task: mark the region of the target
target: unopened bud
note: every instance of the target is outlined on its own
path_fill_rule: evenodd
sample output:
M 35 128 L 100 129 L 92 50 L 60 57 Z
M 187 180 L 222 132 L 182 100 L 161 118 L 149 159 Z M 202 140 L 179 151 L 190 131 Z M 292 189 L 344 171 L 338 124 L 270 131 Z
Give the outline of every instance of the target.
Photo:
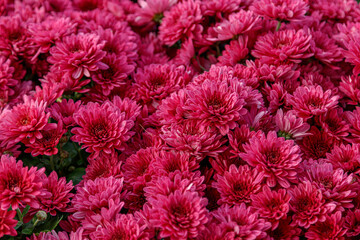
M 45 221 L 47 218 L 47 213 L 45 211 L 41 211 L 41 210 L 37 212 L 35 216 L 36 216 L 36 218 L 40 221 Z

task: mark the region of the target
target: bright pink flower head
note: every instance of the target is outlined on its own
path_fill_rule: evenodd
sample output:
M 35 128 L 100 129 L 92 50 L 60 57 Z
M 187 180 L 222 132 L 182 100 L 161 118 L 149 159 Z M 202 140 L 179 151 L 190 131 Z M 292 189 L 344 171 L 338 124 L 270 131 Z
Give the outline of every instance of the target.
M 326 161 L 330 162 L 333 165 L 334 169 L 338 169 L 338 168 L 342 169 L 346 172 L 358 172 L 360 168 L 360 148 L 359 144 L 348 144 L 346 145 L 342 144 L 338 146 L 336 144 L 331 151 L 331 153 L 326 153 Z
M 18 221 L 14 219 L 16 215 L 16 211 L 10 210 L 12 211 L 5 210 L 1 210 L 0 208 L 0 235 L 1 239 L 4 235 L 16 236 L 17 235 L 17 231 L 14 229 L 17 224 Z
M 344 228 L 344 218 L 342 218 L 342 213 L 339 211 L 331 215 L 327 215 L 325 221 L 323 222 L 318 222 L 311 226 L 307 232 L 305 233 L 305 237 L 310 240 L 319 240 L 332 239 L 343 240 L 347 239 L 344 236 L 348 230 Z
M 249 138 L 250 139 L 256 134 L 260 134 L 260 131 L 256 132 L 255 131 L 251 131 L 247 125 L 244 124 L 240 126 L 242 127 L 237 127 L 233 130 L 235 131 L 230 131 L 227 136 L 229 138 L 229 142 L 231 149 L 230 151 L 233 156 L 234 157 L 238 157 L 238 153 L 244 152 L 244 147 L 243 149 L 244 144 L 249 142 Z
M 202 20 L 202 15 L 200 7 L 200 2 L 196 0 L 186 0 L 173 6 L 170 10 L 165 12 L 161 24 L 159 28 L 159 38 L 167 45 L 171 46 L 180 40 L 182 41 L 188 38 L 198 38 L 202 31 L 202 26 L 199 24 Z
M 347 216 L 346 214 L 344 226 L 347 230 L 346 236 L 349 237 L 355 237 L 359 235 L 360 233 L 360 210 L 358 209 L 357 209 L 353 211 L 348 211 Z
M 126 115 L 110 102 L 106 102 L 101 105 L 91 102 L 86 105 L 81 107 L 74 115 L 74 119 L 78 126 L 72 129 L 73 136 L 72 140 L 82 144 L 82 148 L 86 148 L 86 151 L 93 154 L 92 157 L 97 157 L 101 151 L 107 154 L 112 154 L 116 149 L 121 151 L 125 149 L 125 142 L 128 141 L 133 134 L 130 130 L 134 125 L 133 121 L 125 119 Z
M 24 207 L 28 205 L 35 208 L 39 207 L 36 197 L 43 195 L 43 186 L 45 175 L 44 176 L 45 167 L 39 170 L 35 167 L 28 168 L 23 166 L 23 162 L 7 155 L 2 155 L 0 162 L 0 195 L 1 203 L 0 208 L 3 210 L 7 210 L 11 206 L 14 210 L 20 207 Z
M 244 2 L 241 0 L 210 0 L 208 1 L 202 2 L 202 9 L 205 17 L 206 16 L 212 16 L 218 18 L 218 19 L 222 19 L 232 13 L 236 12 Z
M 35 44 L 38 49 L 38 53 L 34 56 L 37 57 L 41 53 L 48 53 L 50 48 L 58 41 L 61 41 L 63 37 L 68 36 L 76 32 L 76 24 L 71 21 L 70 18 L 49 16 L 49 17 L 39 23 L 30 23 L 28 30 L 31 35 L 31 39 Z
M 356 107 L 356 109 L 352 112 L 348 111 L 344 113 L 345 117 L 345 118 L 350 124 L 350 130 L 351 136 L 349 136 L 348 141 L 352 143 L 360 143 L 360 107 Z
M 305 179 L 311 181 L 317 188 L 321 190 L 324 199 L 328 202 L 335 203 L 337 207 L 336 210 L 344 211 L 346 209 L 355 207 L 353 203 L 359 189 L 359 185 L 356 181 L 354 174 L 347 175 L 343 170 L 338 168 L 334 170 L 332 165 L 329 163 L 312 163 L 311 167 L 306 169 Z
M 272 224 L 272 231 L 278 227 L 280 219 L 286 218 L 289 210 L 289 206 L 290 196 L 285 189 L 281 189 L 277 191 L 271 191 L 268 186 L 264 186 L 261 192 L 255 195 L 251 195 L 251 205 L 257 212 L 262 218 L 264 218 Z
M 344 119 L 343 109 L 339 108 L 335 108 L 333 109 L 332 109 L 320 116 L 318 120 L 319 124 L 325 133 L 327 133 L 329 136 L 334 138 L 338 140 L 342 140 L 343 139 L 349 135 L 349 126 Z
M 56 216 L 56 211 L 65 212 L 67 209 L 70 202 L 70 198 L 72 198 L 74 194 L 70 193 L 73 188 L 72 180 L 67 183 L 65 177 L 58 178 L 57 172 L 53 171 L 48 177 L 46 181 L 44 181 L 44 189 L 50 193 L 50 195 L 45 197 L 41 197 L 39 201 L 40 209 L 50 213 L 52 216 Z
M 275 123 L 278 129 L 279 130 L 278 135 L 287 139 L 292 139 L 297 140 L 301 139 L 305 136 L 307 136 L 311 134 L 306 132 L 310 129 L 310 125 L 305 122 L 302 118 L 297 118 L 293 111 L 289 111 L 284 114 L 282 110 L 280 108 L 275 116 Z
M 45 113 L 46 106 L 46 102 L 30 100 L 26 96 L 24 103 L 17 105 L 11 109 L 5 109 L 0 115 L 0 140 L 12 143 L 16 143 L 28 137 L 30 143 L 34 143 L 36 139 L 40 139 L 43 137 L 40 130 L 45 130 L 47 126 L 53 126 L 47 123 L 51 113 Z
M 57 232 L 54 230 L 53 230 L 49 232 L 40 232 L 37 236 L 35 233 L 29 238 L 25 238 L 28 240 L 69 240 L 69 237 L 67 233 L 65 232 Z M 72 237 L 71 240 L 74 240 Z M 80 238 L 79 240 L 81 240 Z
M 141 108 L 137 103 L 137 102 L 128 98 L 123 98 L 123 99 L 118 96 L 115 96 L 111 101 L 113 105 L 117 107 L 120 111 L 125 112 L 125 119 L 128 120 L 135 121 L 140 114 L 141 112 Z
M 205 156 L 209 156 L 216 157 L 223 152 L 224 152 L 226 147 L 224 145 L 226 141 L 217 129 L 212 128 L 200 121 L 194 120 L 189 120 L 184 122 L 181 124 L 177 124 L 175 123 L 169 126 L 164 126 L 162 127 L 160 136 L 168 146 L 178 151 L 182 151 L 187 152 L 194 156 L 199 160 L 203 159 Z
M 360 53 L 360 45 L 357 39 L 358 39 L 359 34 L 354 34 L 354 36 L 350 36 L 350 41 L 348 42 L 346 42 L 346 46 L 347 50 L 343 51 L 343 52 L 346 62 L 348 62 L 354 65 L 353 72 L 354 75 L 358 75 L 360 72 L 360 57 L 359 59 Z
M 308 87 L 298 87 L 292 96 L 289 97 L 289 104 L 292 106 L 296 113 L 296 115 L 305 119 L 312 118 L 310 117 L 321 115 L 333 108 L 335 108 L 338 103 L 339 96 L 333 96 L 331 90 L 328 90 L 324 92 L 321 86 L 310 86 Z
M 228 133 L 230 129 L 236 128 L 236 121 L 240 120 L 241 116 L 248 112 L 243 107 L 245 103 L 244 99 L 242 99 L 234 89 L 228 86 L 227 82 L 217 83 L 206 79 L 202 85 L 198 86 L 187 92 L 188 96 L 187 106 L 184 108 L 188 110 L 187 117 L 193 119 L 204 120 L 206 124 L 209 124 L 219 129 L 220 133 L 224 135 Z
M 195 238 L 198 236 L 198 232 L 204 228 L 204 226 L 208 220 L 206 207 L 208 199 L 199 197 L 199 195 L 195 192 L 186 191 L 184 192 L 176 191 L 168 196 L 160 196 L 158 200 L 149 201 L 153 208 L 153 215 L 151 221 L 152 224 L 160 229 L 160 237 L 163 238 L 170 237 L 171 240 L 185 240 L 191 238 Z
M 300 162 L 302 161 L 300 153 L 300 148 L 291 140 L 286 140 L 282 137 L 278 138 L 276 132 L 270 131 L 266 137 L 264 133 L 256 135 L 249 140 L 249 143 L 244 145 L 245 153 L 240 153 L 240 157 L 250 165 L 259 169 L 260 172 L 264 172 L 267 185 L 270 187 L 274 187 L 278 184 L 284 188 L 288 188 L 291 182 L 297 182 L 296 169 Z
M 99 69 L 106 69 L 109 67 L 107 65 L 101 62 L 106 53 L 102 49 L 105 43 L 99 41 L 99 36 L 92 34 L 87 34 L 79 33 L 81 34 L 64 37 L 62 41 L 58 41 L 55 46 L 50 49 L 50 53 L 51 55 L 48 59 L 48 63 L 55 64 L 51 67 L 57 72 L 61 72 L 74 79 L 81 79 L 85 75 L 86 77 L 90 77 L 90 73 Z
M 219 56 L 218 60 L 221 65 L 234 66 L 239 63 L 240 63 L 245 60 L 249 52 L 248 46 L 248 38 L 246 37 L 239 36 L 238 40 L 233 40 L 229 42 L 231 43 L 225 46 L 225 50 L 223 51 L 221 56 Z
M 360 78 L 358 75 L 355 75 L 351 76 L 346 76 L 348 77 L 343 76 L 341 77 L 341 81 L 339 86 L 339 90 L 346 96 L 345 101 L 347 104 L 352 105 L 358 105 L 360 102 Z
M 215 211 L 212 214 L 218 223 L 216 227 L 217 231 L 218 239 L 261 239 L 266 237 L 266 232 L 271 226 L 271 224 L 263 219 L 259 218 L 258 214 L 253 212 L 251 207 L 247 208 L 244 202 L 242 204 L 235 206 L 231 207 L 231 208 L 227 205 L 223 205 Z
M 86 173 L 87 174 L 83 175 L 83 180 L 94 180 L 100 177 L 111 177 L 120 178 L 124 175 L 121 169 L 122 165 L 122 163 L 119 159 L 119 157 L 115 154 L 111 156 L 105 154 L 101 154 L 95 159 L 87 159 L 90 160 L 89 164 L 86 169 Z
M 353 15 L 357 16 L 356 11 L 353 10 L 358 8 L 357 3 L 356 1 L 350 0 L 311 0 L 307 2 L 311 3 L 310 4 L 310 9 L 313 11 L 319 11 L 322 16 L 323 19 L 328 19 L 330 20 L 342 22 L 347 20 L 353 20 Z
M 111 91 L 115 88 L 120 87 L 126 84 L 126 80 L 128 75 L 134 70 L 134 66 L 127 64 L 127 58 L 124 54 L 120 56 L 116 56 L 115 54 L 109 54 L 103 58 L 101 61 L 109 67 L 106 69 L 100 69 L 92 74 L 92 79 L 95 83 L 100 85 L 101 88 L 104 95 L 109 95 Z
M 237 167 L 235 165 L 231 165 L 228 171 L 225 171 L 224 174 L 216 175 L 217 181 L 213 185 L 219 192 L 221 197 L 218 203 L 219 205 L 223 204 L 234 205 L 238 205 L 243 202 L 248 203 L 252 200 L 250 200 L 251 195 L 255 194 L 260 191 L 264 174 L 263 172 L 259 172 L 257 169 L 253 169 L 246 165 Z
M 63 126 L 62 122 L 58 122 L 57 127 L 51 129 L 45 130 L 40 130 L 42 137 L 41 139 L 36 139 L 34 143 L 31 143 L 29 139 L 25 138 L 22 142 L 24 143 L 27 148 L 25 151 L 27 153 L 31 153 L 32 156 L 45 155 L 49 156 L 54 155 L 58 153 L 57 145 L 59 144 L 61 138 L 66 131 L 63 127 Z
M 130 214 L 127 215 L 123 214 L 119 214 L 114 222 L 109 223 L 104 227 L 99 229 L 92 234 L 94 240 L 113 240 L 117 239 L 136 240 L 144 240 L 148 239 L 144 233 L 145 226 L 140 226 L 137 220 Z
M 79 110 L 81 103 L 81 101 L 76 101 L 75 103 L 73 99 L 67 100 L 62 98 L 61 102 L 57 102 L 51 105 L 49 109 L 52 118 L 59 122 L 61 121 L 65 127 L 67 127 L 75 125 L 75 122 L 73 118 L 73 114 Z
M 221 41 L 233 39 L 237 39 L 241 35 L 248 34 L 261 28 L 259 15 L 258 16 L 251 11 L 240 10 L 239 12 L 231 14 L 228 19 L 221 22 L 212 28 L 210 28 L 210 37 L 208 37 L 208 40 L 213 41 Z
M 297 225 L 301 227 L 308 228 L 312 225 L 319 221 L 322 222 L 326 220 L 326 215 L 334 210 L 336 206 L 334 203 L 326 203 L 320 190 L 315 185 L 308 181 L 304 181 L 297 186 L 289 190 L 291 197 L 290 203 L 290 207 L 294 214 L 292 217 L 293 221 L 292 225 Z
M 113 203 L 123 205 L 122 199 L 124 199 L 123 186 L 123 179 L 117 179 L 113 177 L 106 178 L 98 178 L 93 181 L 91 180 L 84 181 L 82 185 L 77 188 L 77 192 L 72 200 L 71 210 L 74 211 L 74 218 L 79 219 L 84 219 L 86 215 L 91 215 L 100 212 L 101 208 L 109 208 L 109 204 Z
M 303 0 L 255 0 L 250 8 L 254 12 L 266 18 L 274 19 L 280 21 L 296 21 L 303 20 L 309 8 L 307 1 Z
M 292 29 L 290 30 L 285 30 L 279 31 L 274 33 L 270 32 L 263 36 L 259 37 L 255 44 L 254 49 L 251 53 L 254 57 L 259 58 L 262 62 L 270 64 L 291 63 L 300 63 L 304 59 L 311 57 L 313 54 L 309 52 L 310 45 L 311 35 L 307 33 L 301 29 L 297 31 Z

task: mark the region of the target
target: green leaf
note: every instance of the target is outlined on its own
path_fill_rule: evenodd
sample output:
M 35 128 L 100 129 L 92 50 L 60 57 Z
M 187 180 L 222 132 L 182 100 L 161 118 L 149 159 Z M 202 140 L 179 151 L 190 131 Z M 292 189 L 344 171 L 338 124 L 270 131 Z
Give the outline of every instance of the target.
M 18 221 L 17 225 L 13 228 L 16 230 L 23 225 L 23 222 L 22 221 Z
M 31 235 L 33 231 L 33 229 L 31 228 L 25 228 L 27 229 L 23 229 L 21 233 L 27 235 Z
M 30 208 L 30 207 L 28 204 L 23 211 L 22 214 L 23 217 L 29 212 Z
M 77 168 L 67 176 L 67 181 L 72 180 L 74 185 L 76 185 L 82 180 L 82 176 L 85 175 L 85 168 Z
M 44 232 L 48 232 L 54 230 L 62 219 L 64 217 L 62 216 L 60 217 L 54 217 L 49 219 L 42 223 L 38 223 L 38 224 L 35 228 L 33 232 L 36 233 Z

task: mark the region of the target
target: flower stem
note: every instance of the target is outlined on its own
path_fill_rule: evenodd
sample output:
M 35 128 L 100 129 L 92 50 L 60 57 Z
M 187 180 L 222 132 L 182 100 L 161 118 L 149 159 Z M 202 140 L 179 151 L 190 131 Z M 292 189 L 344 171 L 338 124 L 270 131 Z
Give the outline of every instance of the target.
M 279 20 L 277 24 L 276 31 L 278 31 L 280 29 L 281 25 L 281 21 Z

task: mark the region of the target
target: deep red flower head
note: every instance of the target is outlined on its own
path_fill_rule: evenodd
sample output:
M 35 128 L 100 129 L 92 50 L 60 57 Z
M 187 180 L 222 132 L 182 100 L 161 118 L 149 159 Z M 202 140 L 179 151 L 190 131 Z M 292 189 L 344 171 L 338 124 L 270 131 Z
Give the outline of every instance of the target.
M 0 195 L 1 203 L 0 208 L 3 210 L 7 210 L 11 206 L 14 210 L 20 207 L 24 207 L 29 204 L 30 206 L 38 209 L 39 205 L 36 198 L 39 196 L 44 195 L 44 191 L 43 187 L 46 176 L 44 175 L 45 167 L 39 170 L 35 167 L 28 168 L 23 166 L 23 162 L 21 160 L 17 161 L 14 157 L 10 157 L 9 155 L 2 155 L 0 162 Z
M 249 168 L 247 165 L 241 166 L 237 168 L 235 165 L 231 165 L 228 171 L 226 171 L 221 175 L 216 175 L 217 181 L 213 183 L 213 187 L 219 191 L 221 197 L 218 203 L 219 205 L 223 204 L 234 205 L 238 205 L 244 202 L 249 204 L 251 195 L 255 194 L 260 191 L 262 185 L 262 181 L 264 176 L 264 172 L 260 172 L 256 169 Z
M 15 230 L 15 226 L 16 226 L 18 221 L 14 219 L 16 215 L 16 211 L 10 210 L 12 211 L 5 210 L 1 210 L 0 208 L 0 235 L 1 239 L 4 235 L 16 236 L 17 235 L 17 231 Z
M 67 100 L 62 98 L 61 102 L 57 102 L 51 105 L 50 109 L 49 107 L 49 112 L 51 113 L 51 117 L 57 121 L 61 121 L 65 127 L 67 127 L 75 125 L 75 122 L 73 118 L 73 114 L 79 110 L 81 103 L 81 101 L 76 101 L 75 103 L 73 99 Z
M 248 143 L 244 145 L 245 153 L 239 153 L 240 157 L 250 165 L 259 169 L 260 172 L 264 172 L 267 185 L 270 187 L 274 187 L 279 184 L 281 186 L 285 188 L 290 187 L 290 183 L 297 181 L 296 170 L 297 167 L 301 161 L 300 148 L 291 140 L 286 140 L 282 137 L 278 138 L 276 132 L 272 131 L 266 136 L 262 133 L 251 138 Z
M 326 161 L 330 162 L 334 168 L 334 169 L 338 169 L 338 168 L 342 169 L 346 172 L 358 173 L 358 172 L 360 168 L 360 148 L 359 144 L 348 144 L 346 145 L 342 144 L 338 146 L 336 144 L 333 149 L 332 149 L 330 153 L 326 153 Z

